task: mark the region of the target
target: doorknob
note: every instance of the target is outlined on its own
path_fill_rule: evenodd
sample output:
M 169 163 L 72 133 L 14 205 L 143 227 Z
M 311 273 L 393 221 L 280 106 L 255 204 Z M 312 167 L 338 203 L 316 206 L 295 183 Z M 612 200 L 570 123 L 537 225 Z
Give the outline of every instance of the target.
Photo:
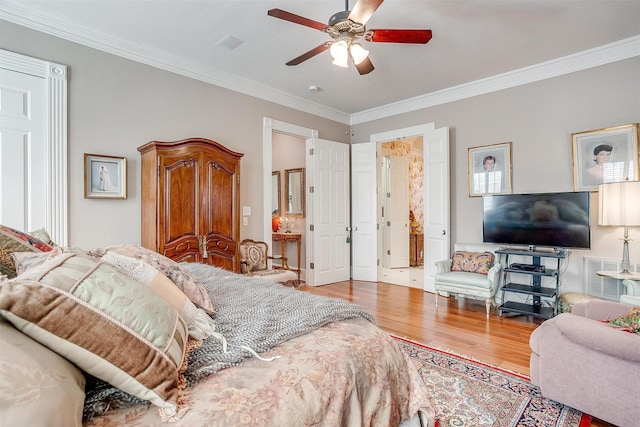
M 351 227 L 348 226 L 344 229 L 348 232 L 352 231 Z
M 446 235 L 446 230 L 442 230 L 442 235 Z

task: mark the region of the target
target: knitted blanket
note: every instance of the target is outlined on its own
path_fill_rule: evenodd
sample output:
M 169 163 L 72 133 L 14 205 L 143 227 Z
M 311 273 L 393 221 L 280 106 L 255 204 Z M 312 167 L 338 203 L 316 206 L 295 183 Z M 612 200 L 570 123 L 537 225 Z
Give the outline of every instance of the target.
M 223 352 L 221 340 L 211 337 L 205 340 L 202 346 L 191 353 L 185 375 L 189 386 L 197 383 L 218 370 L 238 364 L 243 360 L 253 356 L 249 351 L 238 346 L 248 347 L 258 353 L 262 353 L 289 339 L 305 334 L 331 322 L 361 317 L 375 323 L 375 319 L 360 307 L 347 301 L 315 295 L 295 290 L 260 278 L 238 275 L 222 269 L 202 264 L 183 264 L 183 266 L 199 278 L 204 284 L 213 304 L 215 314 L 216 331 L 225 337 L 229 345 L 227 352 Z
M 223 348 L 223 340 L 218 337 L 210 337 L 204 340 L 202 346 L 190 353 L 187 368 L 184 374 L 188 386 L 193 386 L 219 370 L 239 364 L 245 359 L 255 357 L 252 352 L 263 353 L 290 339 L 303 335 L 332 322 L 362 317 L 375 324 L 375 319 L 360 307 L 347 301 L 310 294 L 256 277 L 247 277 L 208 265 L 184 263 L 181 265 L 194 274 L 204 285 L 213 304 L 215 316 L 216 332 L 224 337 L 227 349 Z M 89 378 L 84 410 L 84 418 L 91 418 L 102 414 L 111 409 L 149 403 L 127 394 L 99 380 Z M 266 369 L 269 362 L 264 361 Z

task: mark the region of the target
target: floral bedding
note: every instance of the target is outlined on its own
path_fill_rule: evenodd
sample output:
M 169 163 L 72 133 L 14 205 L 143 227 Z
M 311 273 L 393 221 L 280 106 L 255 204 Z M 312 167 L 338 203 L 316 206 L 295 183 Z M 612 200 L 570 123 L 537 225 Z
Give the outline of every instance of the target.
M 282 356 L 270 362 L 250 358 L 238 366 L 222 370 L 186 391 L 190 408 L 176 426 L 353 426 L 394 426 L 409 418 L 422 417 L 423 426 L 432 426 L 434 417 L 433 406 L 415 368 L 389 335 L 366 320 L 358 319 L 331 323 L 311 333 L 287 341 L 261 356 Z M 109 412 L 103 416 L 85 421 L 84 426 L 156 426 L 165 425 L 153 408 L 138 406 Z
M 0 393 L 0 424 L 13 425 L 25 420 L 25 411 L 41 420 L 72 426 L 192 426 L 396 426 L 410 419 L 411 425 L 433 426 L 435 409 L 413 364 L 390 336 L 375 325 L 375 319 L 353 303 L 305 293 L 260 279 L 247 277 L 201 264 L 178 264 L 153 253 L 136 250 L 117 254 L 131 262 L 143 261 L 155 268 L 151 284 L 136 281 L 107 260 L 109 250 L 123 249 L 117 246 L 99 254 L 71 248 L 59 248 L 46 256 L 29 252 L 12 254 L 12 267 L 20 275 L 0 285 L 0 316 L 5 319 L 0 326 L 10 332 L 1 334 L 0 382 L 7 385 Z M 208 332 L 201 339 L 189 338 L 180 362 L 169 372 L 144 354 L 159 354 L 159 360 L 169 360 L 163 354 L 174 348 L 163 343 L 180 329 L 181 342 L 186 342 L 188 319 L 182 320 L 175 307 L 176 300 L 208 318 Z M 74 308 L 67 312 L 83 316 L 66 323 L 50 318 L 60 304 L 72 304 L 90 310 L 85 314 Z M 160 310 L 183 327 L 155 328 L 146 315 L 156 316 Z M 45 390 L 50 388 L 60 395 L 66 406 L 50 405 L 45 412 L 42 401 L 52 400 Z M 41 378 L 64 380 L 66 385 L 43 383 Z M 35 357 L 37 350 L 23 351 L 26 341 L 44 355 Z M 96 317 L 105 325 L 94 327 L 86 319 Z M 24 366 L 29 358 L 32 368 L 15 370 L 12 365 Z M 55 300 L 57 304 L 42 303 L 40 295 Z M 189 281 L 169 279 L 176 272 Z M 134 344 L 144 349 L 132 354 Z M 108 277 L 95 272 L 109 271 Z M 200 310 L 208 302 L 207 312 Z M 55 362 L 41 362 L 48 357 Z

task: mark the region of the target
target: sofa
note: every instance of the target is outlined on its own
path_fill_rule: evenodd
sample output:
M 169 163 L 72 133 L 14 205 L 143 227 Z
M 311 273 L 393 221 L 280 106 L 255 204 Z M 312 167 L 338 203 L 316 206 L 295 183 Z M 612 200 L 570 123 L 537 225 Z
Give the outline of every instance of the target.
M 436 308 L 438 304 L 438 296 L 452 294 L 479 297 L 485 299 L 487 319 L 489 316 L 491 306 L 494 302 L 495 295 L 498 289 L 500 274 L 502 267 L 495 254 L 496 246 L 476 243 L 455 243 L 452 258 L 435 262 L 436 272 L 434 276 L 434 281 Z
M 530 336 L 530 345 L 532 352 L 530 359 L 530 370 L 531 382 L 539 387 L 543 396 L 557 401 L 620 427 L 637 426 L 640 415 L 640 335 L 613 326 L 607 321 L 629 313 L 632 307 L 614 302 L 602 300 L 594 300 L 575 304 L 571 313 L 563 313 L 542 323 Z

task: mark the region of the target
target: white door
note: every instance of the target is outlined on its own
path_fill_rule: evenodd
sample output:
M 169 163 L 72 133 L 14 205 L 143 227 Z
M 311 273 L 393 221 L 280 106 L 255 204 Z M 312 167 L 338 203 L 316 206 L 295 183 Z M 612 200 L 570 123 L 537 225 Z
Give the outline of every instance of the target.
M 47 124 L 48 85 L 47 79 L 0 68 L 0 192 L 2 202 L 0 206 L 0 223 L 24 231 L 32 231 L 47 225 L 47 172 L 48 168 L 47 157 L 48 153 Z
M 377 281 L 377 214 L 376 210 L 377 204 L 377 190 L 376 143 L 362 143 L 351 145 L 351 181 L 352 237 L 351 241 L 352 249 L 352 280 Z
M 389 240 L 389 268 L 400 268 L 409 267 L 409 158 L 402 156 L 390 156 L 389 169 L 389 192 L 387 195 L 387 203 L 389 214 L 385 224 L 388 228 Z
M 436 261 L 449 258 L 450 244 L 449 232 L 450 228 L 450 191 L 449 168 L 449 127 L 442 127 L 426 133 L 424 143 L 425 174 L 424 178 L 425 222 L 424 291 L 435 292 L 434 284 L 435 266 Z
M 307 189 L 308 206 L 310 213 L 308 220 L 308 233 L 312 236 L 306 240 L 310 243 L 307 248 L 307 277 L 309 285 L 316 286 L 350 279 L 350 212 L 349 145 L 310 137 L 307 141 L 307 151 L 312 150 L 311 172 L 307 169 L 307 178 L 310 179 Z

